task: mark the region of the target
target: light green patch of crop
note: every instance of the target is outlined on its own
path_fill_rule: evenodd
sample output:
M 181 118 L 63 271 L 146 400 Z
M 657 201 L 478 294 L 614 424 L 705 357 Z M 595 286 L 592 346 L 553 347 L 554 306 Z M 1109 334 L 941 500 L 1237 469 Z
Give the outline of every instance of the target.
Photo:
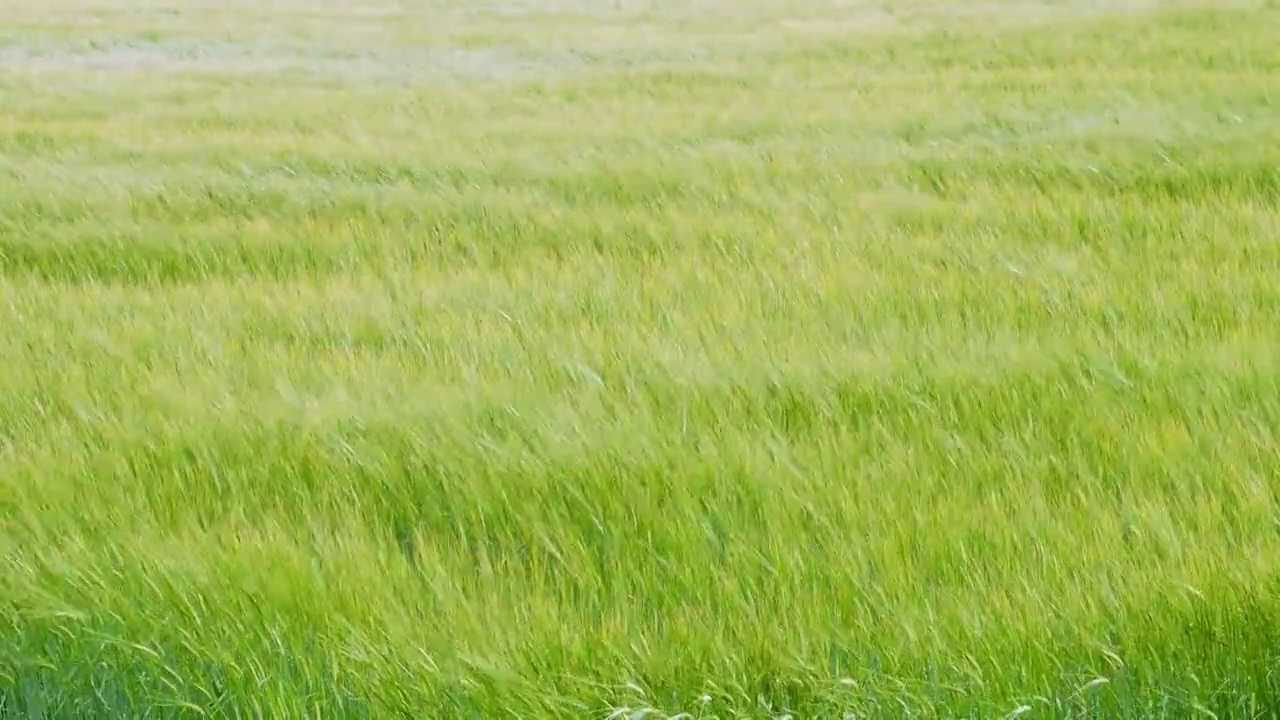
M 422 2 L 348 9 L 333 3 L 87 2 L 0 5 L 0 716 L 25 717 L 1134 717 L 1270 717 L 1280 705 L 1280 531 L 1276 431 L 1280 417 L 1280 125 L 1276 102 L 1280 13 L 1261 4 L 923 3 Z

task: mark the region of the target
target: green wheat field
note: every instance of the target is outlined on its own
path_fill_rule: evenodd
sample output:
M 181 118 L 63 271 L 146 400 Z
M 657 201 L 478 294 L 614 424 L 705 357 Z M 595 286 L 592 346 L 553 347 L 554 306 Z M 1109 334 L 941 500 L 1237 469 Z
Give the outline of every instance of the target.
M 786 0 L 0 0 L 0 718 L 840 718 L 1266 718 L 1280 715 L 1280 6 L 1273 2 Z

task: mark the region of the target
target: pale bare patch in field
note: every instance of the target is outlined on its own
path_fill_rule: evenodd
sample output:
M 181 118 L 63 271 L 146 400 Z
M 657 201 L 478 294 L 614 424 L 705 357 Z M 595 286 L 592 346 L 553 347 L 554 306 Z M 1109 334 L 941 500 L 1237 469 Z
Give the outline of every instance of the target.
M 680 47 L 631 24 L 584 18 L 585 26 L 560 16 L 535 27 L 508 13 L 512 8 L 457 3 L 365 4 L 302 2 L 279 3 L 133 2 L 92 3 L 69 0 L 41 9 L 0 4 L 0 72 L 33 72 L 277 74 L 288 73 L 333 80 L 408 82 L 453 79 L 522 79 L 559 76 L 581 71 L 630 68 L 686 62 L 702 55 L 696 48 Z M 548 6 L 540 14 L 552 19 L 555 9 Z
M 1072 17 L 1150 10 L 1161 5 L 1161 0 L 1079 0 L 1071 2 L 1010 2 L 895 2 L 829 3 L 817 9 L 807 8 L 804 14 L 780 15 L 778 20 L 786 29 L 825 35 L 876 32 L 914 28 L 925 28 L 965 21 L 973 21 L 998 25 L 1045 22 Z
M 557 55 L 521 53 L 513 49 L 448 47 L 331 52 L 319 47 L 196 39 L 142 42 L 94 43 L 87 46 L 60 46 L 52 43 L 38 46 L 12 46 L 0 49 L 0 68 L 36 72 L 80 70 L 92 71 L 242 74 L 268 74 L 291 73 L 345 80 L 414 80 L 456 78 L 516 78 L 542 75 L 568 69 L 579 60 L 568 54 Z
M 553 19 L 628 22 L 640 21 L 672 30 L 723 29 L 722 22 L 779 23 L 817 28 L 873 31 L 891 26 L 961 18 L 980 18 L 986 21 L 1038 20 L 1074 15 L 1132 11 L 1170 5 L 1169 0 L 1005 0 L 996 2 L 971 0 L 818 0 L 799 4 L 782 0 L 474 0 L 381 0 L 373 2 L 348 2 L 344 0 L 298 0 L 253 2 L 249 0 L 52 0 L 43 4 L 5 0 L 0 5 L 0 20 L 26 26 L 46 25 L 88 27 L 109 25 L 131 20 L 160 28 L 200 22 L 200 29 L 221 31 L 239 26 L 252 31 L 264 25 L 279 30 L 318 30 L 347 36 L 384 33 L 402 37 L 413 34 L 431 37 L 454 31 L 489 31 L 506 34 L 532 29 L 524 22 Z
M 1071 16 L 1145 10 L 1161 4 L 1158 0 L 1105 0 L 976 2 L 968 0 L 818 0 L 800 5 L 779 0 L 386 0 L 363 2 L 339 0 L 55 0 L 44 4 L 2 0 L 0 10 L 0 72 L 29 72 L 294 74 L 341 81 L 380 82 L 544 78 L 570 74 L 686 64 L 721 57 L 735 59 L 778 42 L 783 36 L 869 34 L 942 25 L 1050 22 Z

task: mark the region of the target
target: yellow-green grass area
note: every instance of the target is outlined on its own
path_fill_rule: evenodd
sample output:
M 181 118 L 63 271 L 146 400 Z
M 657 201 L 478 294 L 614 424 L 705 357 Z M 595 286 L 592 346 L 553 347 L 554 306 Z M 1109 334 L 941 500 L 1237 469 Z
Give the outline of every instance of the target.
M 691 1 L 300 2 L 0 1 L 0 716 L 30 718 L 167 717 L 548 718 L 1275 717 L 1280 701 L 1280 9 L 1273 3 Z

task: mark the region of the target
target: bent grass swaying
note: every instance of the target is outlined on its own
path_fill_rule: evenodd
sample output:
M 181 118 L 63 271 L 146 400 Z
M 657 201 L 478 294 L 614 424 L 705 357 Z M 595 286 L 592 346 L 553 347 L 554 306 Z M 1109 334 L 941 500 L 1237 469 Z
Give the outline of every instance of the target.
M 1277 708 L 1277 366 L 1280 343 L 1280 128 L 1275 103 L 1280 13 L 1265 4 L 840 3 L 403 3 L 357 12 L 329 4 L 56 2 L 0 5 L 0 581 L 0 713 L 20 716 L 619 717 L 1258 717 Z

